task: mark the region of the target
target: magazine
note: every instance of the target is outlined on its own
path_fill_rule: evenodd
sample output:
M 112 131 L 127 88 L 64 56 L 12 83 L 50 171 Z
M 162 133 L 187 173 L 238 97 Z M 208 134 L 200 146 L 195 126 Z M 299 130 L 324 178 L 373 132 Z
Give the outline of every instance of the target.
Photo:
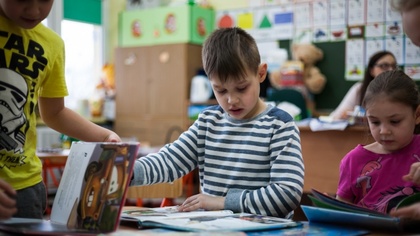
M 394 217 L 387 214 L 341 201 L 318 191 L 314 189 L 311 190 L 312 195 L 308 195 L 312 202 L 313 206 L 302 205 L 301 207 L 309 222 L 322 223 L 330 223 L 351 226 L 355 226 L 364 228 L 397 231 L 415 231 L 419 232 L 420 228 L 416 227 L 420 224 L 420 220 L 413 220 Z M 402 200 L 397 207 L 404 206 L 420 200 L 420 194 L 414 194 Z
M 179 212 L 176 206 L 169 207 L 154 208 L 134 207 L 124 207 L 121 217 L 122 221 L 135 221 L 140 229 L 151 228 L 163 228 L 181 231 L 189 231 L 193 232 L 202 231 L 213 231 L 211 232 L 224 231 L 226 232 L 231 231 L 254 231 L 278 229 L 294 227 L 301 225 L 301 223 L 287 219 L 244 213 L 234 213 L 228 210 L 210 211 L 201 210 L 189 212 Z
M 132 171 L 139 147 L 139 143 L 106 143 L 76 142 L 72 144 L 53 204 L 51 213 L 50 220 L 28 219 L 14 218 L 0 222 L 0 231 L 25 234 L 60 235 L 73 233 L 78 235 L 87 234 L 95 234 L 115 231 L 119 223 L 121 211 L 125 203 L 125 197 Z

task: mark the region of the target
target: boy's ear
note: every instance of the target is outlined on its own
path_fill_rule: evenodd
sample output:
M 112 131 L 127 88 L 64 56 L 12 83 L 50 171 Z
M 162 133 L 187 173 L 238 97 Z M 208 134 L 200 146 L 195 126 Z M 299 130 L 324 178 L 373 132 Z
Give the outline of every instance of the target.
M 266 79 L 267 73 L 267 64 L 265 63 L 263 63 L 259 65 L 258 72 L 259 82 L 261 83 Z

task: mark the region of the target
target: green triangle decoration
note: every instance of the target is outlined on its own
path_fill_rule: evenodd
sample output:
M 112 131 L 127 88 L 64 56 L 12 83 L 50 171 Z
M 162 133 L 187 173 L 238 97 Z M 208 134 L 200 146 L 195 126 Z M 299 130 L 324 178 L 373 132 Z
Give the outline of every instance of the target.
M 259 28 L 271 28 L 272 25 L 267 16 L 268 15 L 264 15 L 263 20 L 262 19 L 260 26 L 259 24 Z

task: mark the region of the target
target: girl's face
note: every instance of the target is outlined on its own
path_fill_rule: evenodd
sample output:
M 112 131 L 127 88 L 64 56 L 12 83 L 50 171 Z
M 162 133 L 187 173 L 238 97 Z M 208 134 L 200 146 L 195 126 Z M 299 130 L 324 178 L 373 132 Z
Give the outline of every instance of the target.
M 19 26 L 25 29 L 32 29 L 44 20 L 48 15 L 52 7 L 54 0 L 0 0 L 0 15 L 4 16 Z
M 252 118 L 261 113 L 265 108 L 264 102 L 259 98 L 260 88 L 260 83 L 264 81 L 267 70 L 267 64 L 260 64 L 257 75 L 254 75 L 248 72 L 246 78 L 238 82 L 237 80 L 232 79 L 228 79 L 226 83 L 221 83 L 220 79 L 216 76 L 212 76 L 210 79 L 215 96 L 219 104 L 224 110 L 227 113 L 232 117 L 236 119 L 247 119 Z
M 384 71 L 393 70 L 397 68 L 397 63 L 394 57 L 393 56 L 388 54 L 380 58 L 371 69 L 370 72 L 373 77 L 375 77 Z
M 366 114 L 370 130 L 373 137 L 376 141 L 378 145 L 375 148 L 378 153 L 390 153 L 398 150 L 409 144 L 413 138 L 415 125 L 420 123 L 420 107 L 418 107 L 416 111 L 413 111 L 411 107 L 401 103 L 390 101 L 387 96 L 381 94 L 366 107 Z

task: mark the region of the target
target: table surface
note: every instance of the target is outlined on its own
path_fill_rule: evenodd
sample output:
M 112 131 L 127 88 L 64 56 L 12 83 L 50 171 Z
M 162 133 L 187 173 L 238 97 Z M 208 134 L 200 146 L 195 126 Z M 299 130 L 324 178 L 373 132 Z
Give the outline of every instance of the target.
M 417 235 L 408 233 L 392 232 L 370 231 L 369 230 L 322 224 L 315 224 L 306 222 L 302 222 L 301 226 L 285 229 L 265 231 L 245 232 L 221 232 L 216 235 L 231 236 L 249 236 L 266 235 L 264 236 L 279 235 L 378 235 Z M 182 236 L 186 235 L 197 236 L 201 235 L 203 236 L 214 235 L 217 233 L 201 232 L 192 232 L 174 231 L 160 228 L 148 229 L 139 229 L 132 225 L 120 225 L 118 229 L 114 232 L 105 234 L 97 234 L 104 236 L 133 236 L 135 235 L 140 236 L 161 235 Z M 16 235 L 0 231 L 0 236 L 5 236 Z
M 70 151 L 70 149 L 54 149 L 50 151 L 37 151 L 36 154 L 39 158 L 46 158 L 63 157 L 67 157 L 69 155 Z

